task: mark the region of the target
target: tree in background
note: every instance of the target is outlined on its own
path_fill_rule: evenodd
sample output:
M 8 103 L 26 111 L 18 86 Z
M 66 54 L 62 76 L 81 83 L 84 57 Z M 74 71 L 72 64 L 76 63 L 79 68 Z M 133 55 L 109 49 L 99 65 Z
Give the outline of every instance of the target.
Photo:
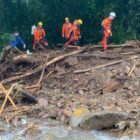
M 108 16 L 111 11 L 116 12 L 117 16 L 114 23 L 113 30 L 113 36 L 110 42 L 117 43 L 123 42 L 132 39 L 140 39 L 140 0 L 85 0 L 77 0 L 79 1 L 71 0 L 41 0 L 0 0 L 0 9 L 1 7 L 0 16 L 0 23 L 1 27 L 0 31 L 5 33 L 9 32 L 13 32 L 15 28 L 18 28 L 26 40 L 27 45 L 31 45 L 31 35 L 30 33 L 32 25 L 37 24 L 38 21 L 43 21 L 48 37 L 49 42 L 51 45 L 55 45 L 58 43 L 62 43 L 61 32 L 61 28 L 65 17 L 68 16 L 72 21 L 76 18 L 82 18 L 84 22 L 82 29 L 82 37 L 83 35 L 82 42 L 83 44 L 94 43 L 98 43 L 101 37 L 99 32 L 101 28 L 101 23 L 104 18 Z

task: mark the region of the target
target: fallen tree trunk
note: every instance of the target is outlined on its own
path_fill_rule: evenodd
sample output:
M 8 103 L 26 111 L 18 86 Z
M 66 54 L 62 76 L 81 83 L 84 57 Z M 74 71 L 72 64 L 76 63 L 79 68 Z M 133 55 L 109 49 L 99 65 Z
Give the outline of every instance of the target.
M 114 48 L 140 48 L 140 41 L 137 41 L 133 40 L 135 41 L 131 40 L 133 41 L 127 41 L 126 43 L 117 45 L 112 44 L 108 45 L 109 49 Z M 95 45 L 91 44 L 86 46 L 87 50 L 100 49 L 104 47 L 101 45 Z
M 76 74 L 88 72 L 94 70 L 101 68 L 110 66 L 118 64 L 123 62 L 124 61 L 138 58 L 138 56 L 134 56 L 132 57 L 131 57 L 125 60 L 121 60 L 110 62 L 106 64 L 101 64 L 103 65 L 96 66 L 83 70 L 77 70 L 72 73 L 75 73 Z
M 24 78 L 26 78 L 35 74 L 41 71 L 44 67 L 44 66 L 41 66 L 36 69 L 30 72 L 26 73 L 22 75 L 9 78 L 2 81 L 1 82 L 1 83 L 6 84 L 11 83 L 15 81 L 20 80 Z M 67 57 L 74 55 L 83 51 L 84 50 L 77 50 L 79 51 L 75 51 L 62 55 L 57 57 L 48 62 L 45 66 L 45 69 L 46 68 L 51 65 Z
M 22 54 L 24 55 L 21 55 L 14 57 L 12 61 L 15 65 L 23 63 L 29 63 L 27 64 L 33 63 L 36 61 L 32 59 L 32 57 L 26 54 Z

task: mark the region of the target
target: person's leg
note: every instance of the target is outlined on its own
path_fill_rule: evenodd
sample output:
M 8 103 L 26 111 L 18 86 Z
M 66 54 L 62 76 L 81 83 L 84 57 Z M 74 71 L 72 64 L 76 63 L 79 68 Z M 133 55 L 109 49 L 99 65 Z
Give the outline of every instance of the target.
M 64 45 L 64 49 L 74 41 L 73 37 L 71 37 Z
M 17 48 L 21 51 L 26 51 L 26 47 L 25 49 L 24 46 L 21 44 L 19 44 L 15 47 Z
M 110 35 L 111 34 L 107 31 L 105 31 L 104 42 L 104 50 L 107 50 L 108 48 L 108 42 Z
M 104 50 L 105 52 L 108 48 L 108 40 L 110 36 L 111 35 L 107 32 L 109 31 L 104 30 L 104 34 L 103 39 L 100 43 L 102 46 L 103 44 Z
M 45 48 L 49 48 L 49 46 L 48 42 L 44 39 L 43 38 L 40 42 Z
M 81 39 L 75 41 L 78 51 L 79 49 L 80 51 L 80 40 Z
M 102 39 L 99 43 L 99 44 L 104 46 L 105 33 L 105 30 L 102 28 L 100 32 L 101 32 L 102 38 Z
M 33 48 L 34 51 L 36 48 L 37 43 L 38 42 L 34 41 Z

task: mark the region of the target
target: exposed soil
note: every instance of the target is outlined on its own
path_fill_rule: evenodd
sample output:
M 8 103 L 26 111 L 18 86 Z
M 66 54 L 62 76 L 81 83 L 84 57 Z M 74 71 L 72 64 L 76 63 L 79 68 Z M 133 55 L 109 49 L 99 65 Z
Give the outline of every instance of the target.
M 106 52 L 103 52 L 96 48 L 95 49 L 91 47 L 85 51 L 79 54 L 73 55 L 62 60 L 48 67 L 45 71 L 40 89 L 31 94 L 38 98 L 39 103 L 35 105 L 33 104 L 28 104 L 17 102 L 17 105 L 21 108 L 26 105 L 29 109 L 22 114 L 26 115 L 30 118 L 54 120 L 54 121 L 63 123 L 67 124 L 74 110 L 80 107 L 84 107 L 88 108 L 92 112 L 99 110 L 115 110 L 130 111 L 134 110 L 139 112 L 140 102 L 140 51 L 138 47 L 140 47 L 140 42 L 137 41 L 137 48 L 133 47 L 122 47 L 118 48 L 110 49 Z M 21 75 L 25 73 L 29 72 L 45 64 L 47 57 L 48 61 L 57 56 L 68 53 L 75 50 L 61 51 L 63 50 L 51 51 L 46 50 L 44 51 L 35 52 L 32 56 L 32 60 L 36 61 L 32 63 L 19 64 L 15 67 L 8 70 L 8 74 L 0 78 L 3 80 L 16 75 Z M 19 80 L 17 82 L 26 86 L 35 85 L 38 81 L 42 72 L 39 72 L 34 75 L 30 77 Z M 106 67 L 103 67 L 96 69 L 83 73 L 73 73 L 77 70 L 81 70 L 97 66 L 120 60 L 124 60 L 120 63 Z M 9 110 L 15 110 L 9 105 L 7 105 L 7 109 L 5 111 L 2 115 L 2 119 L 6 115 L 11 117 Z M 128 58 L 136 56 L 138 58 L 130 59 Z M 46 75 L 52 71 L 52 73 L 48 76 Z M 8 86 L 14 83 L 9 84 L 5 84 Z

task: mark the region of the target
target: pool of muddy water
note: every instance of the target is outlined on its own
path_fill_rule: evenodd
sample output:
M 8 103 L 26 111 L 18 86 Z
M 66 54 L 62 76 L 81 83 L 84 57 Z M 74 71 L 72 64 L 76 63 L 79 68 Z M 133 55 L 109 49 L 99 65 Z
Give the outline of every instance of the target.
M 117 137 L 117 135 L 107 132 L 90 131 L 86 132 L 81 130 L 72 130 L 67 127 L 62 125 L 58 126 L 51 126 L 47 123 L 44 121 L 40 122 L 40 121 L 33 123 L 30 121 L 26 122 L 28 121 L 24 119 L 16 126 L 10 125 L 4 123 L 0 123 L 0 140 L 140 140 L 140 131 L 139 129 L 134 132 L 136 133 L 132 136 L 125 136 Z

